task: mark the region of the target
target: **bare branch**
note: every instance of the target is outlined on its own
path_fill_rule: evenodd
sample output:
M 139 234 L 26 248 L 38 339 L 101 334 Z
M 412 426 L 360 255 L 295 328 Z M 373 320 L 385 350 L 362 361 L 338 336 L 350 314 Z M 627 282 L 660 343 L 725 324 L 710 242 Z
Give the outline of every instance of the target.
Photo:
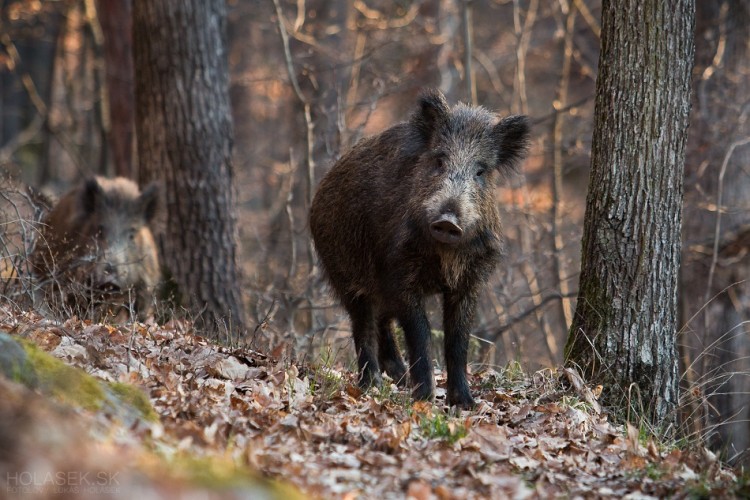
M 718 179 L 717 196 L 717 211 L 714 235 L 712 258 L 708 277 L 708 281 L 704 297 L 704 302 L 707 302 L 712 289 L 715 271 L 719 256 L 719 244 L 721 229 L 721 219 L 723 211 L 723 195 L 724 179 L 729 162 L 736 148 L 750 143 L 750 137 L 745 138 L 731 143 L 725 154 L 720 170 Z M 704 315 L 704 323 L 705 331 L 708 331 L 709 321 L 709 314 Z
M 307 165 L 307 194 L 306 205 L 308 209 L 311 205 L 314 192 L 314 178 L 315 164 L 313 155 L 314 145 L 314 127 L 311 116 L 311 108 L 309 102 L 302 93 L 293 65 L 293 61 L 290 49 L 288 36 L 285 25 L 283 14 L 280 6 L 278 0 L 272 0 L 276 11 L 278 26 L 282 41 L 288 75 L 296 96 L 303 108 L 304 116 L 306 125 Z M 309 267 L 311 274 L 314 269 L 314 253 L 312 245 L 312 239 L 309 242 Z
M 569 283 L 562 278 L 565 273 L 565 267 L 563 250 L 564 244 L 562 232 L 563 192 L 563 141 L 564 113 L 556 113 L 553 131 L 553 140 L 554 148 L 553 152 L 552 215 L 553 222 L 552 229 L 555 268 L 561 295 L 561 304 L 566 330 L 570 327 L 572 320 L 572 306 L 570 298 L 566 298 L 569 292 Z M 564 0 L 560 0 L 561 9 L 566 15 L 566 21 L 563 48 L 563 62 L 556 100 L 554 104 L 555 109 L 564 108 L 567 104 L 573 46 L 573 36 L 577 11 L 575 7 Z
M 477 99 L 475 81 L 472 61 L 473 49 L 472 0 L 464 0 L 462 3 L 462 12 L 464 35 L 464 75 L 466 86 L 466 95 L 471 105 L 477 105 Z

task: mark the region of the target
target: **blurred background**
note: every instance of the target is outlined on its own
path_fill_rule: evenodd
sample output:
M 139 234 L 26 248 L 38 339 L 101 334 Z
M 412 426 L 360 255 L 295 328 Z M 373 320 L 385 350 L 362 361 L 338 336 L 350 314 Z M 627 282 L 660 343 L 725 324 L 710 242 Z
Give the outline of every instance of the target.
M 596 0 L 436 0 L 432 1 L 296 0 L 228 0 L 227 39 L 234 132 L 234 163 L 244 296 L 251 329 L 249 341 L 263 349 L 286 349 L 299 357 L 319 357 L 321 352 L 333 353 L 345 364 L 353 358 L 348 319 L 329 294 L 312 252 L 306 217 L 314 187 L 338 157 L 360 139 L 408 118 L 421 88 L 439 87 L 451 101 L 473 102 L 501 114 L 529 114 L 533 127 L 531 152 L 521 173 L 496 190 L 507 238 L 507 255 L 483 293 L 474 332 L 474 362 L 498 366 L 518 360 L 528 371 L 560 364 L 576 296 L 592 131 L 595 83 L 599 61 L 600 2 Z M 683 377 L 683 412 L 690 429 L 712 439 L 732 434 L 735 446 L 750 445 L 750 171 L 750 4 L 744 0 L 698 1 L 692 112 L 686 165 L 680 309 L 683 327 L 679 335 Z M 54 197 L 88 174 L 123 175 L 138 180 L 134 127 L 131 0 L 1 1 L 0 19 L 0 166 L 14 186 L 32 186 Z M 431 302 L 432 325 L 439 337 L 440 316 L 437 302 Z M 280 24 L 289 35 L 288 50 L 282 42 Z

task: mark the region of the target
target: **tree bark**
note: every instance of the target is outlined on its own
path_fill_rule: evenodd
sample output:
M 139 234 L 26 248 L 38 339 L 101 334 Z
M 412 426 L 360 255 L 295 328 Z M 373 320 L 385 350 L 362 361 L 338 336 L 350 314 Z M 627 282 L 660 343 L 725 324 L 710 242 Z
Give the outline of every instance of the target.
M 238 277 L 236 223 L 231 155 L 233 131 L 228 94 L 228 68 L 225 39 L 226 5 L 223 0 L 136 0 L 133 5 L 134 57 L 136 72 L 136 122 L 141 184 L 159 179 L 163 184 L 166 197 L 166 230 L 159 240 L 162 262 L 177 286 L 179 295 L 191 313 L 214 336 L 244 330 L 244 318 Z
M 109 145 L 112 153 L 115 175 L 130 178 L 136 177 L 133 162 L 134 130 L 134 111 L 132 106 L 134 89 L 132 42 L 132 0 L 97 0 L 98 15 L 104 37 L 104 56 L 106 72 L 106 82 L 110 121 L 110 128 L 107 132 Z
M 584 224 L 582 248 L 582 268 L 577 306 L 566 349 L 566 363 L 580 366 L 588 377 L 604 385 L 604 405 L 622 407 L 627 403 L 653 424 L 667 424 L 673 420 L 679 381 L 676 348 L 677 310 L 677 282 L 680 259 L 684 161 L 690 103 L 690 79 L 693 62 L 694 0 L 604 0 L 602 8 L 602 28 L 590 181 Z

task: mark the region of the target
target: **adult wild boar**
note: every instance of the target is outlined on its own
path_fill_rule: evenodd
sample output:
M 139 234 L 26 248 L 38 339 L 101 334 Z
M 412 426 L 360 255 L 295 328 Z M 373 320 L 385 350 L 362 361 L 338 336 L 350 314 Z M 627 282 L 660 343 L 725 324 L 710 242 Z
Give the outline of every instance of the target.
M 123 178 L 108 179 L 97 177 L 86 180 L 63 196 L 43 220 L 38 240 L 32 255 L 32 266 L 50 301 L 59 303 L 59 297 L 67 307 L 74 307 L 79 314 L 93 312 L 96 318 L 111 316 L 122 318 L 124 313 L 132 309 L 142 321 L 153 311 L 152 293 L 159 278 L 159 265 L 156 246 L 149 225 L 154 218 L 159 204 L 159 187 L 155 184 L 149 185 L 141 192 L 133 181 Z
M 315 245 L 330 284 L 350 316 L 362 387 L 381 383 L 381 369 L 399 381 L 407 372 L 393 338 L 392 321 L 397 320 L 404 332 L 410 363 L 409 373 L 415 399 L 431 399 L 435 394 L 430 353 L 431 331 L 424 305 L 426 295 L 442 293 L 448 404 L 466 408 L 474 405 L 466 377 L 468 341 L 480 290 L 497 264 L 503 249 L 500 219 L 496 205 L 495 187 L 498 177 L 512 170 L 527 153 L 529 129 L 525 116 L 511 116 L 500 120 L 486 109 L 459 104 L 450 108 L 440 91 L 425 91 L 411 120 L 396 125 L 378 135 L 359 142 L 333 166 L 321 182 L 311 207 L 310 225 Z

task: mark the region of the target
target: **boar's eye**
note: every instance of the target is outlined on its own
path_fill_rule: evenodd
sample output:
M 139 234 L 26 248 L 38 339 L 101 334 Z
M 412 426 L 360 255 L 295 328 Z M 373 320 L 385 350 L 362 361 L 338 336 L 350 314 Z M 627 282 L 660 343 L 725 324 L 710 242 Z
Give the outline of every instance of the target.
M 482 164 L 478 164 L 478 169 L 476 173 L 476 177 L 481 177 L 485 174 L 487 169 L 486 165 Z
M 446 155 L 443 153 L 438 153 L 435 157 L 435 164 L 434 162 L 435 170 L 434 174 L 439 174 L 443 172 L 445 168 L 446 159 Z
M 128 236 L 131 242 L 135 240 L 136 230 L 135 228 L 129 228 L 128 232 Z

